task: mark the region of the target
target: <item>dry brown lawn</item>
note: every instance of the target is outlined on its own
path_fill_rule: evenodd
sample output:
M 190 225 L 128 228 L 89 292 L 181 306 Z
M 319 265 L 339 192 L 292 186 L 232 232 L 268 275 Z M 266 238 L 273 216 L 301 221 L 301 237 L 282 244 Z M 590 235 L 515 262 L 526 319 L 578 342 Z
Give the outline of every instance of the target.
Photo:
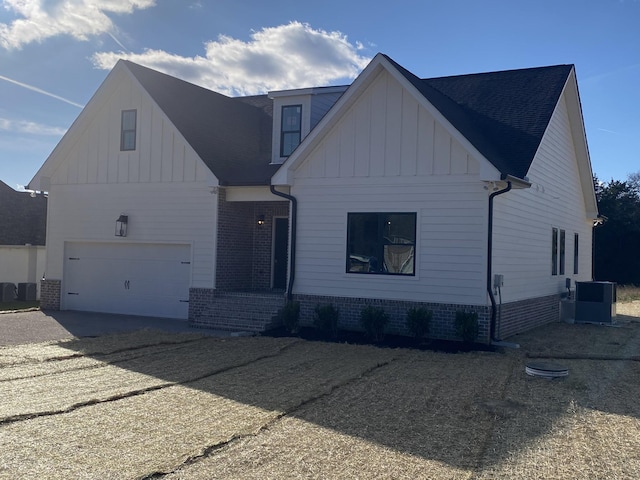
M 189 479 L 377 478 L 492 479 L 640 479 L 640 302 L 619 304 L 617 326 L 574 325 L 558 323 L 512 338 L 522 348 L 498 353 L 449 354 L 271 338 L 219 338 L 148 331 L 84 339 L 0 348 L 0 478 L 90 478 L 113 479 L 146 478 Z M 529 377 L 523 370 L 531 360 L 561 363 L 569 368 L 569 377 L 553 380 Z

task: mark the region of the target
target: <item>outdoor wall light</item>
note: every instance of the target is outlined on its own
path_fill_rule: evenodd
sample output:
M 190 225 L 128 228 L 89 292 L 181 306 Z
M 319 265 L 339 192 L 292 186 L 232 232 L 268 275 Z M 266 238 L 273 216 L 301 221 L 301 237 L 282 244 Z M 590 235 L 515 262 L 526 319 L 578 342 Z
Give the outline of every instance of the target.
M 115 234 L 115 236 L 123 237 L 127 237 L 128 217 L 127 215 L 122 215 L 122 213 L 116 221 Z
M 258 215 L 257 220 L 257 224 L 260 226 L 264 225 L 265 221 L 265 215 Z

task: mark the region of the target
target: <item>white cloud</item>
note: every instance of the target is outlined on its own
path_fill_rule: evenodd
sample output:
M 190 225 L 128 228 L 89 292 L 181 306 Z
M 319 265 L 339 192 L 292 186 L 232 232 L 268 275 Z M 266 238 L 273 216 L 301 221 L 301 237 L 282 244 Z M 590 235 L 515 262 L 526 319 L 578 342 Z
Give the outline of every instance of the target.
M 14 133 L 35 135 L 58 136 L 62 136 L 66 131 L 66 129 L 57 127 L 49 126 L 33 122 L 21 120 L 12 120 L 0 117 L 0 131 L 6 131 Z
M 2 0 L 2 6 L 20 17 L 9 24 L 0 23 L 0 46 L 6 49 L 20 48 L 24 45 L 35 42 L 41 42 L 48 38 L 60 35 L 69 35 L 79 40 L 86 40 L 90 37 L 110 32 L 115 28 L 108 14 L 130 14 L 136 9 L 144 9 L 155 5 L 155 0 L 6 0 Z
M 99 69 L 111 69 L 119 59 L 123 58 L 189 81 L 225 94 L 236 95 L 252 95 L 274 90 L 333 84 L 339 81 L 349 83 L 366 66 L 370 59 L 359 54 L 363 44 L 349 42 L 347 36 L 340 32 L 313 29 L 310 25 L 298 22 L 292 22 L 286 25 L 264 28 L 252 33 L 250 41 L 246 42 L 226 36 L 221 36 L 205 44 L 205 56 L 184 57 L 160 50 L 149 49 L 139 54 L 119 52 L 101 52 L 93 55 L 93 62 Z

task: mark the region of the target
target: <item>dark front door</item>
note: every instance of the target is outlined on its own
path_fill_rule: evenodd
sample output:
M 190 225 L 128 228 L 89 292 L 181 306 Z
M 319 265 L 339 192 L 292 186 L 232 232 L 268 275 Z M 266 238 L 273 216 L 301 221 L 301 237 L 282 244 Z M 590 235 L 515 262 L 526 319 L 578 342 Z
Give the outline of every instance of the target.
M 288 218 L 274 218 L 274 245 L 273 268 L 273 289 L 286 289 L 287 273 L 287 267 L 288 263 L 287 259 L 288 251 Z

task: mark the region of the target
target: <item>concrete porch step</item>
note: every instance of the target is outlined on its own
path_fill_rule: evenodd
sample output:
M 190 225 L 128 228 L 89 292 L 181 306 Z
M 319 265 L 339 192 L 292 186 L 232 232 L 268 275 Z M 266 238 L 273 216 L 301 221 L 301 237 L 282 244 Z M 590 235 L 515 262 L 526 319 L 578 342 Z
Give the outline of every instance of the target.
M 218 294 L 208 306 L 203 309 L 202 313 L 189 322 L 193 327 L 209 328 L 230 331 L 241 331 L 257 333 L 264 331 L 274 326 L 274 318 L 285 303 L 285 297 L 281 294 L 266 293 L 227 292 Z

